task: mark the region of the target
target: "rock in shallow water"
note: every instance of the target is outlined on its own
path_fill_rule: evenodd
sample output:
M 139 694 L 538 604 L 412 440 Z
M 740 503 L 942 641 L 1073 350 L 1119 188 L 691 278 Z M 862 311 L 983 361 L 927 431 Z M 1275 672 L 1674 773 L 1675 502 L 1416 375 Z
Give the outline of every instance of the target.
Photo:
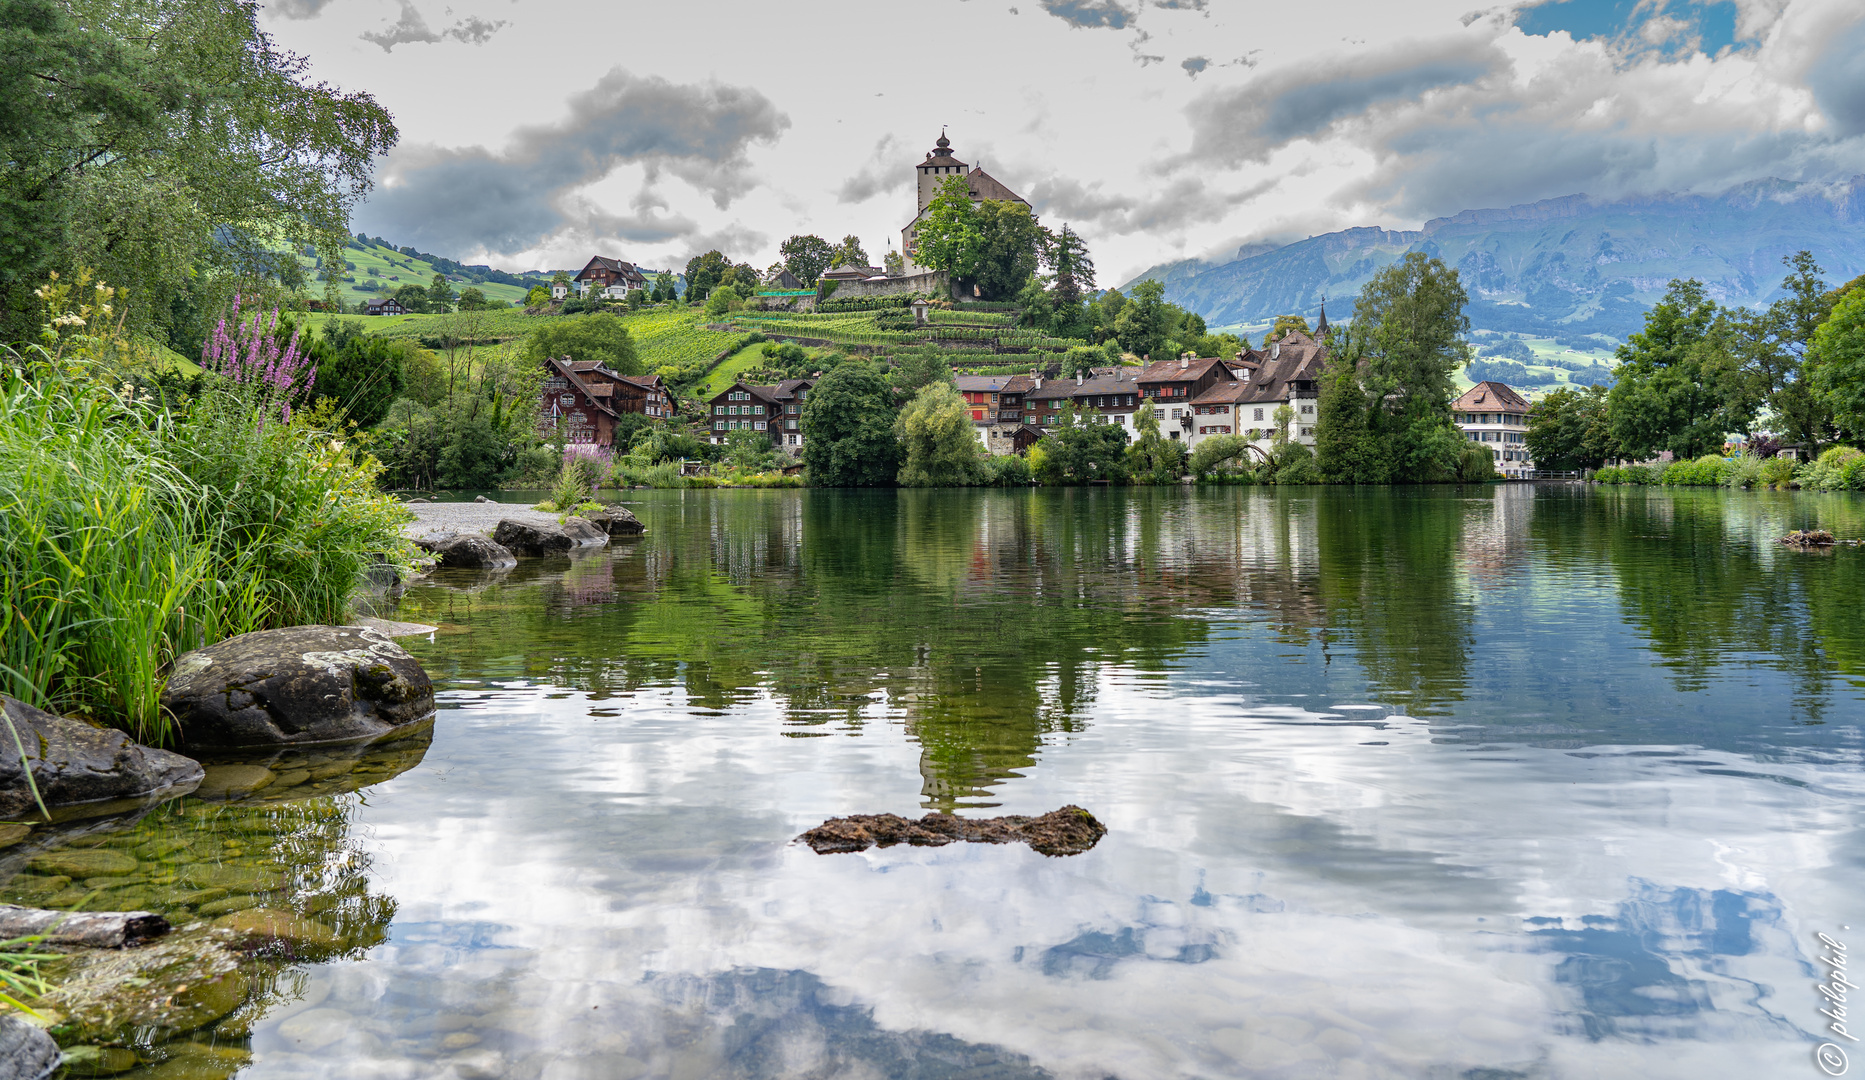
M 504 518 L 496 527 L 491 539 L 520 557 L 539 557 L 566 554 L 578 543 L 563 530 L 554 525 L 526 523 Z
M 510 568 L 516 565 L 517 560 L 511 551 L 499 543 L 479 535 L 454 535 L 430 540 L 415 540 L 415 544 L 438 557 L 440 566 L 449 568 L 486 569 Z
M 579 546 L 595 547 L 604 545 L 609 541 L 606 530 L 599 528 L 589 520 L 581 517 L 571 516 L 563 520 L 561 527 Z
M 359 627 L 305 626 L 243 634 L 179 657 L 161 703 L 175 716 L 183 744 L 190 749 L 296 746 L 376 740 L 431 719 L 434 713 L 432 682 L 418 663 L 381 631 Z
M 623 507 L 615 506 L 587 515 L 588 521 L 611 536 L 627 536 L 638 535 L 644 532 L 644 526 L 630 511 Z
M 11 1015 L 0 1014 L 0 1080 L 43 1080 L 59 1066 L 60 1052 L 56 1042 L 50 1035 Z
M 1027 842 L 1037 852 L 1050 856 L 1074 855 L 1092 849 L 1107 830 L 1090 812 L 1071 804 L 1035 818 L 1014 815 L 987 819 L 970 819 L 932 812 L 915 821 L 890 814 L 837 817 L 803 834 L 800 839 L 819 854 L 861 851 L 876 845 L 884 847 L 902 843 L 918 846 L 940 846 L 957 841 L 993 843 Z
M 0 711 L 25 748 L 25 763 L 30 766 L 33 784 L 49 809 L 138 798 L 165 792 L 181 793 L 200 780 L 203 771 L 197 763 L 179 755 L 137 744 L 122 732 L 47 713 L 10 697 L 0 695 Z M 22 817 L 38 811 L 18 749 L 10 736 L 0 733 L 0 818 Z

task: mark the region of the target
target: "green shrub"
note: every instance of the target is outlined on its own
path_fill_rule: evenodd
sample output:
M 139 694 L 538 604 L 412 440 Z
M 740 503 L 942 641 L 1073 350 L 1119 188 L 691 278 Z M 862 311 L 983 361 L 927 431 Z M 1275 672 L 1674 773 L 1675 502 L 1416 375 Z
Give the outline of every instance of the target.
M 1796 474 L 1796 482 L 1802 489 L 1826 491 L 1865 489 L 1865 454 L 1855 448 L 1841 446 L 1828 449 L 1815 460 L 1802 466 Z
M 990 456 L 984 460 L 985 484 L 995 486 L 1025 486 L 1031 482 L 1032 476 L 1029 463 L 1024 457 L 1012 454 Z
M 1781 455 L 1764 460 L 1760 465 L 1759 478 L 1761 483 L 1778 490 L 1786 490 L 1793 485 L 1797 464 L 1793 459 Z
M 1763 460 L 1745 452 L 1730 462 L 1724 474 L 1723 482 L 1731 488 L 1744 489 L 1758 488 L 1763 486 L 1762 473 Z
M 1668 486 L 1721 486 L 1729 464 L 1726 459 L 1713 455 L 1706 455 L 1693 461 L 1676 461 L 1665 467 L 1660 475 L 1659 483 Z
M 1601 468 L 1594 473 L 1593 478 L 1594 483 L 1618 485 L 1651 485 L 1659 482 L 1659 471 L 1651 466 L 1633 465 L 1631 466 L 1612 466 Z
M 1486 446 L 1479 444 L 1468 444 L 1459 452 L 1457 480 L 1461 483 L 1474 483 L 1494 481 L 1501 478 L 1494 465 L 1494 453 Z

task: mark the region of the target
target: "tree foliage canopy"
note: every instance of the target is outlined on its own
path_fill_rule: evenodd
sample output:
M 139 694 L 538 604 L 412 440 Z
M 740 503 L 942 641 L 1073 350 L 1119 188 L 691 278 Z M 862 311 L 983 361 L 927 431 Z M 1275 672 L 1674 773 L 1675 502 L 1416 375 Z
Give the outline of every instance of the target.
M 50 271 L 92 266 L 103 279 L 130 290 L 129 318 L 137 328 L 171 333 L 190 311 L 198 322 L 240 281 L 301 282 L 297 253 L 314 249 L 326 265 L 342 267 L 350 207 L 370 188 L 372 161 L 395 144 L 397 132 L 388 113 L 367 94 L 347 92 L 309 77 L 309 60 L 279 48 L 257 25 L 258 3 L 242 0 L 0 0 L 0 321 L 0 336 L 18 339 L 34 312 L 30 289 Z
M 899 443 L 894 434 L 893 390 L 885 378 L 867 361 L 851 360 L 830 370 L 810 391 L 800 418 L 808 435 L 802 452 L 813 485 L 830 487 L 887 486 L 894 483 L 899 466 Z
M 965 486 L 978 483 L 982 475 L 982 448 L 975 433 L 970 411 L 956 389 L 948 382 L 931 382 L 919 391 L 901 412 L 896 422 L 896 433 L 905 454 L 896 480 L 903 487 Z
M 522 351 L 526 360 L 539 365 L 548 357 L 581 362 L 596 361 L 621 375 L 639 375 L 643 369 L 630 334 L 621 318 L 606 313 L 550 318 L 528 334 Z

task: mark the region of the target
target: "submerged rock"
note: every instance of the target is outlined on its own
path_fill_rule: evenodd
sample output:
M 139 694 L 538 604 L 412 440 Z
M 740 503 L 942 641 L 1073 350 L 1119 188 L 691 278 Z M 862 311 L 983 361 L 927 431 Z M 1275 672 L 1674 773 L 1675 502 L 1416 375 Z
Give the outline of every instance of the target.
M 10 1014 L 0 1014 L 0 1080 L 43 1080 L 59 1067 L 60 1053 L 57 1043 L 50 1035 Z
M 548 524 L 536 524 L 504 519 L 495 528 L 492 539 L 519 557 L 540 557 L 565 554 L 579 544 L 564 529 Z
M 113 1043 L 134 1032 L 140 1042 L 153 1042 L 200 1029 L 233 1011 L 246 999 L 251 979 L 240 967 L 240 955 L 232 948 L 236 935 L 200 928 L 176 933 L 153 944 L 132 949 L 74 953 L 47 973 L 58 987 L 34 1006 L 53 1015 L 52 1033 L 65 1043 Z
M 214 928 L 231 932 L 244 941 L 261 943 L 278 942 L 315 951 L 335 950 L 343 943 L 336 932 L 321 922 L 286 911 L 264 908 L 251 908 L 216 918 L 212 924 Z
M 517 562 L 516 556 L 501 544 L 482 536 L 470 535 L 452 535 L 431 539 L 418 539 L 412 542 L 437 557 L 441 567 L 467 569 L 500 569 L 515 566 Z
M 431 720 L 435 709 L 431 680 L 416 660 L 380 631 L 360 627 L 306 626 L 243 634 L 179 657 L 161 703 L 176 719 L 183 744 L 190 749 L 298 746 L 379 740 Z
M 1037 852 L 1050 856 L 1074 855 L 1092 849 L 1107 830 L 1091 813 L 1071 804 L 1035 818 L 1015 815 L 984 819 L 968 819 L 935 812 L 914 821 L 891 814 L 859 815 L 831 819 L 798 838 L 819 854 L 861 851 L 873 846 L 888 847 L 901 842 L 917 846 L 939 846 L 958 841 L 993 843 L 1027 842 Z
M 0 709 L 12 734 L 0 733 L 0 817 L 11 818 L 38 814 L 32 785 L 48 809 L 108 804 L 166 793 L 183 793 L 201 779 L 202 771 L 198 763 L 174 753 L 139 745 L 122 732 L 47 713 L 10 697 L 0 695 Z M 24 744 L 24 765 L 17 749 Z M 32 786 L 26 781 L 29 766 Z
M 587 520 L 593 525 L 611 536 L 627 536 L 638 535 L 644 532 L 644 525 L 627 509 L 618 505 L 587 515 Z

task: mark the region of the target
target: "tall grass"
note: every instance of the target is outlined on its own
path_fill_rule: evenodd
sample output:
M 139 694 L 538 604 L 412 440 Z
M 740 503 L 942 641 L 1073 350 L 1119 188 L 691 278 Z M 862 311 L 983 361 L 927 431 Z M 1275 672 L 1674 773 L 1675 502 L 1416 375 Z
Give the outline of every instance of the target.
M 325 431 L 329 418 L 289 409 L 308 381 L 278 377 L 280 353 L 265 321 L 256 318 L 231 334 L 242 345 L 239 364 L 221 363 L 209 390 L 179 413 L 106 387 L 98 366 L 44 345 L 0 356 L 0 690 L 51 711 L 86 714 L 158 746 L 170 740 L 170 724 L 159 706 L 166 666 L 180 653 L 231 635 L 270 627 L 343 621 L 364 568 L 379 560 L 406 562 L 407 552 L 398 530 L 407 513 L 374 487 L 379 465 Z M 254 357 L 273 365 L 265 378 L 255 377 Z

